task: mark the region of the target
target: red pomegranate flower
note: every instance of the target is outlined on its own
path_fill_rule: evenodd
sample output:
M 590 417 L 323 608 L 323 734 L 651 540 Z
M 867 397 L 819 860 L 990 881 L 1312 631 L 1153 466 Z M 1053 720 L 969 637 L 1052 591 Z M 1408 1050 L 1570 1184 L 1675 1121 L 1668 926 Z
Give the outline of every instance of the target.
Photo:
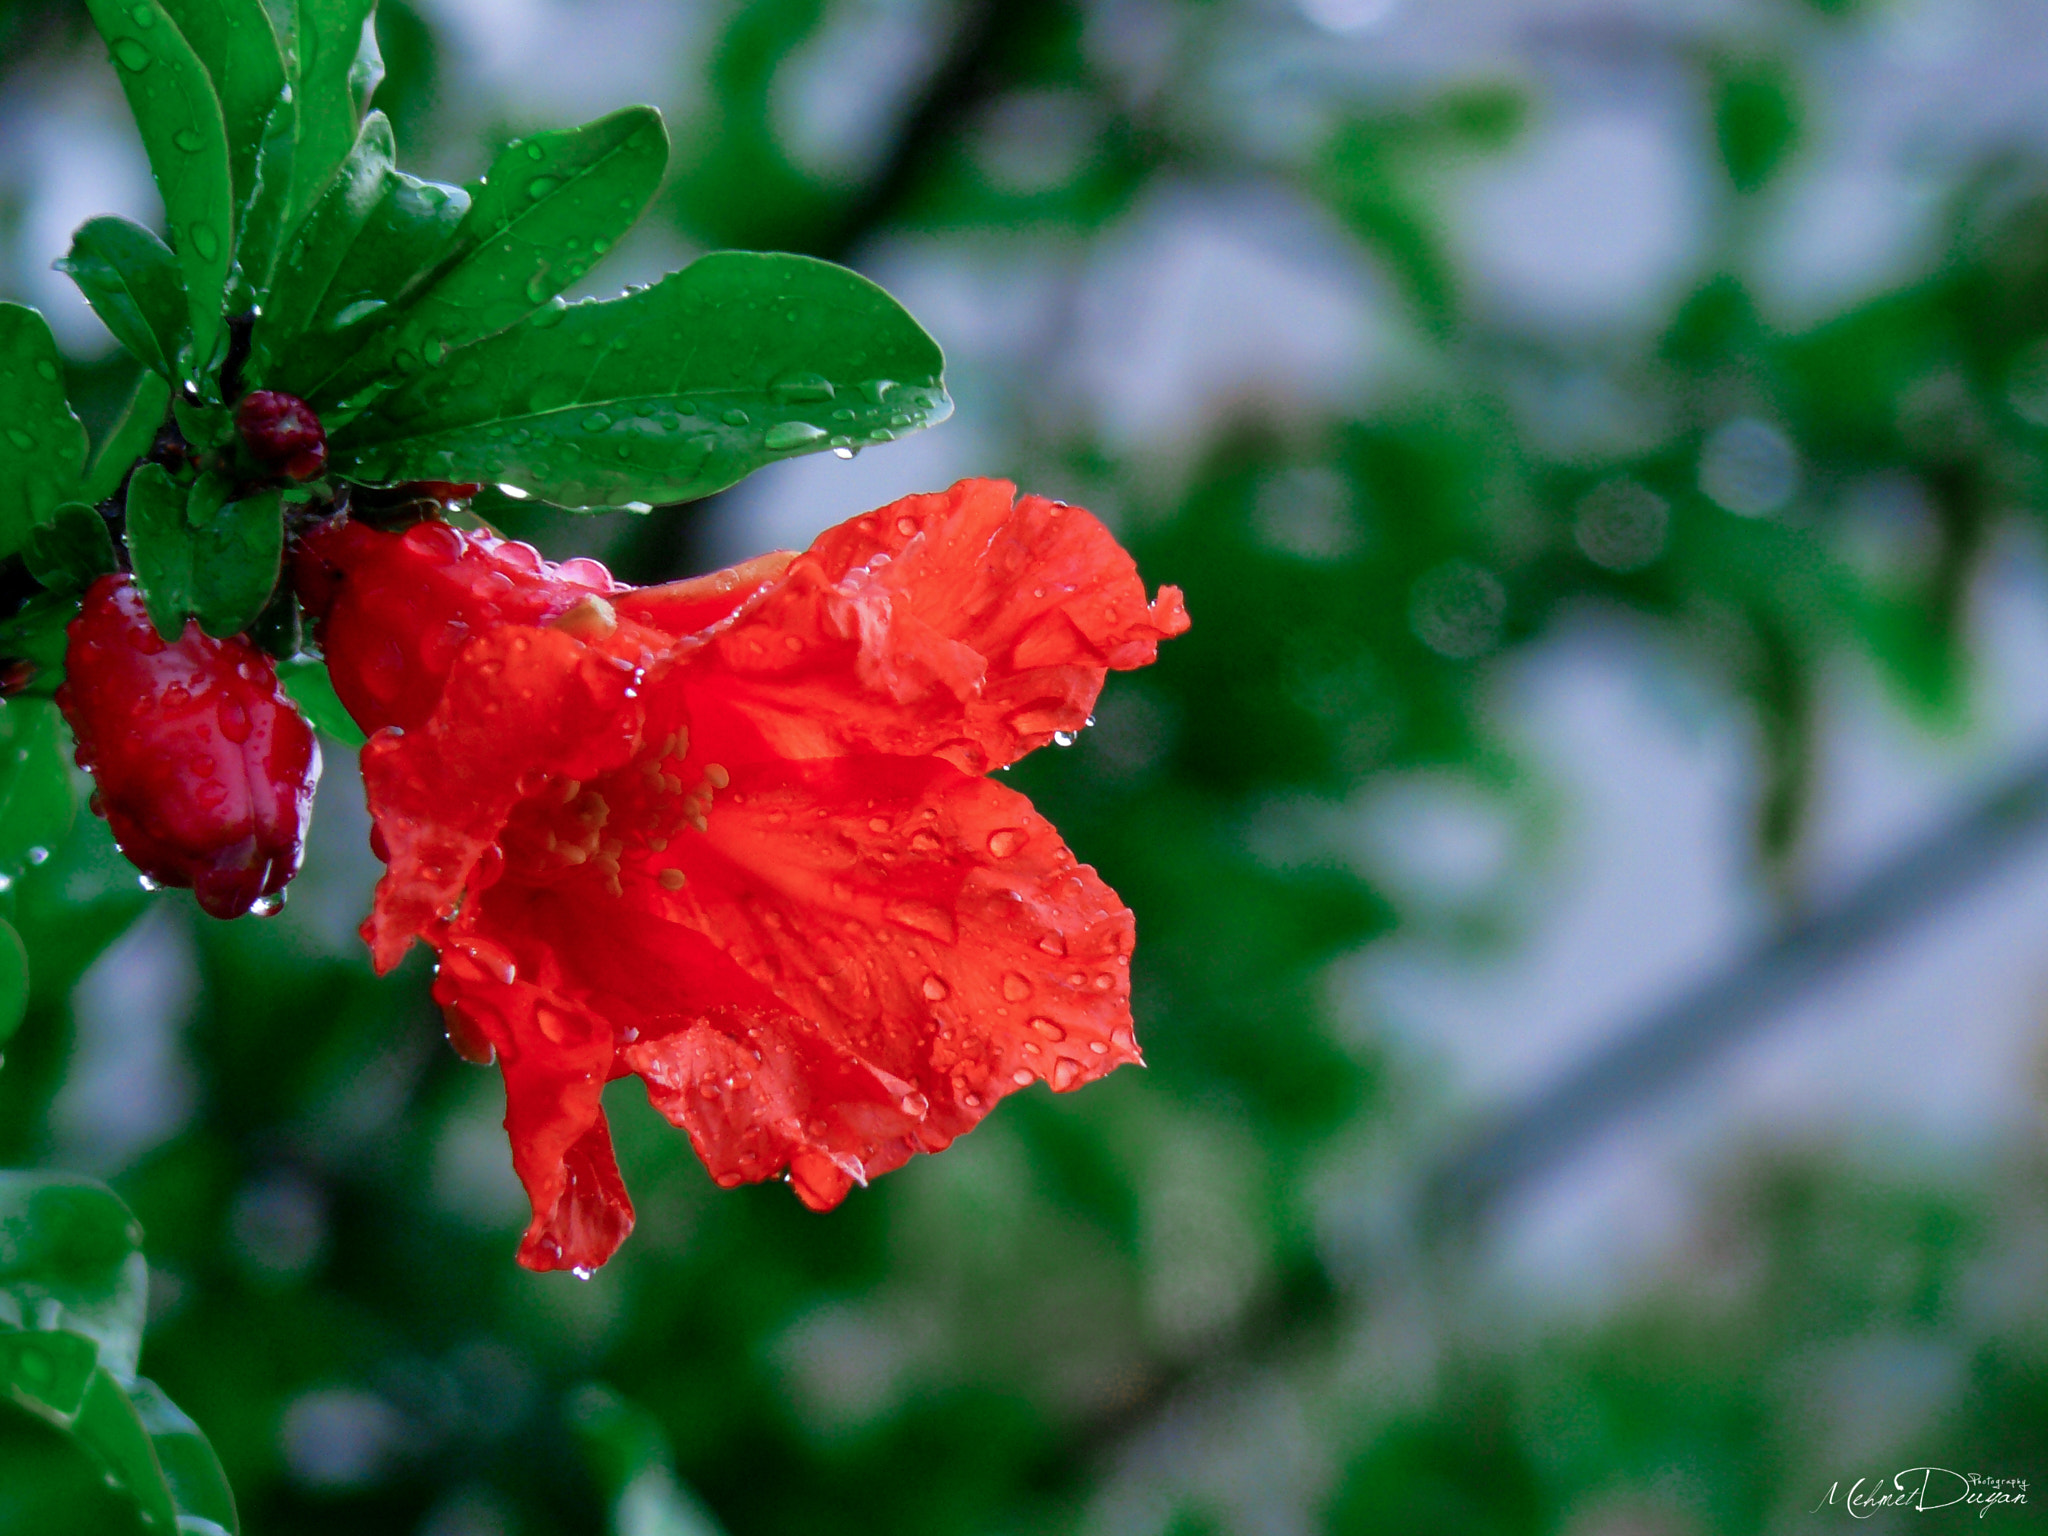
M 192 621 L 176 644 L 159 638 L 130 576 L 108 574 L 93 584 L 68 629 L 66 680 L 55 697 L 77 740 L 77 761 L 95 777 L 94 805 L 106 816 L 121 850 L 149 878 L 161 885 L 193 888 L 201 906 L 216 918 L 236 918 L 281 891 L 297 870 L 321 764 L 313 733 L 280 688 L 272 660 L 245 639 L 213 640 Z
M 343 519 L 312 534 L 297 561 L 300 592 L 317 616 L 338 695 L 372 738 L 362 758 L 380 856 L 389 864 L 364 933 L 381 970 L 421 936 L 440 953 L 436 991 L 458 1048 L 503 1069 L 514 1162 L 535 1210 L 518 1257 L 530 1269 L 592 1268 L 608 1258 L 633 1224 L 599 1101 L 606 1080 L 632 1071 L 726 1187 L 783 1173 L 812 1208 L 967 1131 L 1004 1095 L 1039 1079 L 1065 1092 L 1138 1058 L 1128 1005 L 1133 916 L 1020 795 L 982 775 L 1085 723 L 1108 669 L 1141 667 L 1188 622 L 1175 588 L 1149 604 L 1131 559 L 1088 512 L 970 480 L 943 494 L 913 497 L 828 531 L 803 555 L 780 554 L 671 587 L 626 588 L 593 561 L 545 564 L 530 547 L 429 522 L 394 536 Z

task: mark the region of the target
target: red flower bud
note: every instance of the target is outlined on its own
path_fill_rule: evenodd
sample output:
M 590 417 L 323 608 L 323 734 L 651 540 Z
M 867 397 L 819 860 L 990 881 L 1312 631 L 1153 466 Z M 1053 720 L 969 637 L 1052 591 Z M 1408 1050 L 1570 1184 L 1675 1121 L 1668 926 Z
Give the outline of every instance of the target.
M 245 396 L 236 409 L 236 425 L 251 455 L 266 467 L 297 481 L 309 480 L 321 472 L 327 459 L 324 431 L 318 417 L 304 401 L 292 395 L 270 391 L 257 391 Z
M 190 622 L 181 640 L 167 645 L 155 631 L 130 576 L 109 574 L 93 584 L 69 627 L 65 682 L 55 697 L 77 740 L 77 761 L 96 778 L 95 809 L 105 816 L 124 855 L 159 885 L 193 888 L 202 907 L 216 918 L 235 918 L 280 892 L 297 870 L 321 762 L 313 734 L 279 686 L 273 660 L 242 637 L 215 641 Z

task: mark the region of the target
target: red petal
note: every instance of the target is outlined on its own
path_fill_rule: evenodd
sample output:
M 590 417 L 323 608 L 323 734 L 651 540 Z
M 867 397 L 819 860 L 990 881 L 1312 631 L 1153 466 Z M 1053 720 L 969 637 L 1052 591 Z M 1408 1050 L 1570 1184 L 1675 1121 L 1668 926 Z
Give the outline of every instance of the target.
M 507 1091 L 506 1125 L 516 1172 L 529 1195 L 534 1214 L 518 1253 L 519 1262 L 530 1270 L 593 1269 L 605 1262 L 633 1227 L 633 1211 L 616 1166 L 600 1099 L 614 1056 L 611 1026 L 539 979 L 508 971 L 500 956 L 457 944 L 444 949 L 434 996 L 496 1050 Z
M 449 914 L 523 797 L 553 792 L 564 780 L 586 780 L 628 758 L 637 740 L 640 712 L 633 701 L 633 673 L 611 657 L 555 631 L 505 626 L 469 642 L 450 671 L 439 705 L 423 728 L 410 732 L 382 731 L 365 748 L 361 757 L 367 793 L 388 866 L 363 932 L 380 972 L 395 965 L 412 939 Z
M 1099 521 L 1081 509 L 1030 496 L 1015 500 L 1007 482 L 970 479 L 942 494 L 912 497 L 828 531 L 712 643 L 725 677 L 693 676 L 692 715 L 734 742 L 755 738 L 751 752 L 734 745 L 731 756 L 809 758 L 844 752 L 942 753 L 974 773 L 1001 766 L 1086 722 L 1108 670 L 1143 666 L 1155 658 L 1157 642 L 1188 627 L 1179 592 L 1169 587 L 1150 605 L 1131 559 Z

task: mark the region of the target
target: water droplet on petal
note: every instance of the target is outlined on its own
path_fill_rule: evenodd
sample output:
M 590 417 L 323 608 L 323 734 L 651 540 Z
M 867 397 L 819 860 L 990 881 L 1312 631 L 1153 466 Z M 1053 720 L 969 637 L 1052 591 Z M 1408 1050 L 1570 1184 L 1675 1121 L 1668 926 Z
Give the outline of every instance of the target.
M 1012 1073 L 1012 1081 L 1019 1087 L 1029 1086 L 1035 1079 L 1034 1074 L 1027 1069 L 1020 1068 Z
M 1052 1020 L 1042 1017 L 1034 1017 L 1028 1021 L 1028 1027 L 1045 1039 L 1056 1042 L 1065 1039 L 1065 1030 Z
M 991 854 L 998 858 L 1006 858 L 1012 856 L 1028 842 L 1028 833 L 1019 828 L 1001 828 L 991 833 L 987 840 L 987 846 Z
M 1062 1057 L 1055 1064 L 1052 1085 L 1055 1091 L 1062 1092 L 1068 1091 L 1077 1085 L 1083 1070 L 1080 1063 L 1070 1058 Z
M 1022 1001 L 1030 996 L 1032 989 L 1028 980 L 1019 973 L 1009 972 L 1004 975 L 1001 985 L 1003 996 L 1008 1000 L 1014 1002 Z
M 927 975 L 922 984 L 923 995 L 929 1000 L 935 1002 L 945 1000 L 950 994 L 950 989 L 945 981 L 936 975 Z

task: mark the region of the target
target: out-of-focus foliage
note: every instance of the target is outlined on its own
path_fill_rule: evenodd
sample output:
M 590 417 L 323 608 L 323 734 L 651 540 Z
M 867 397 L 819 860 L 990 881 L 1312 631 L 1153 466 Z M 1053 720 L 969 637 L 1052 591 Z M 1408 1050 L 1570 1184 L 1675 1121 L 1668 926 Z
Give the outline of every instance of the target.
M 1804 1515 L 1838 1477 L 1907 1457 L 2001 1476 L 2043 1465 L 2038 1169 L 1974 1189 L 1874 1188 L 1832 1168 L 1766 1170 L 1727 1199 L 1729 1242 L 1686 1291 L 1577 1332 L 1531 1336 L 1463 1289 L 1455 1263 L 1332 1237 L 1330 1185 L 1400 1121 L 1397 1070 L 1332 1007 L 1331 963 L 1401 923 L 1439 919 L 1319 834 L 1371 787 L 1429 771 L 1520 808 L 1514 765 L 1482 723 L 1483 665 L 1591 606 L 1628 611 L 1759 721 L 1761 856 L 1793 849 L 1810 780 L 1816 669 L 1854 647 L 1934 721 L 1959 711 L 1968 670 L 1960 622 L 1969 575 L 2000 517 L 2040 511 L 2048 392 L 2048 206 L 2033 162 L 1989 162 L 1953 187 L 1948 252 L 1926 277 L 1793 332 L 1767 322 L 1743 280 L 1747 213 L 1797 158 L 1808 113 L 1797 55 L 1767 30 L 1683 58 L 1725 214 L 1688 293 L 1640 344 L 1537 340 L 1474 304 L 1441 213 L 1452 176 L 1509 150 L 1544 107 L 1512 82 L 1394 101 L 1329 84 L 1310 126 L 1279 145 L 1247 135 L 1210 92 L 1216 55 L 1295 21 L 1231 4 L 871 7 L 852 0 L 759 0 L 716 11 L 663 207 L 679 240 L 861 257 L 894 241 L 1085 263 L 1149 194 L 1262 180 L 1323 211 L 1387 283 L 1411 367 L 1367 408 L 1229 415 L 1180 474 L 1034 397 L 1003 470 L 1114 514 L 1148 578 L 1183 585 L 1196 626 L 1142 676 L 1112 679 L 1093 730 L 1012 775 L 1140 914 L 1136 994 L 1149 1066 L 1070 1099 L 1025 1093 L 944 1157 L 917 1161 L 821 1220 L 777 1188 L 716 1191 L 673 1131 L 624 1089 L 606 1105 L 641 1213 L 636 1241 L 587 1285 L 510 1263 L 520 1217 L 491 1080 L 446 1051 L 418 969 L 376 982 L 347 932 L 365 897 L 334 759 L 324 835 L 282 918 L 220 926 L 139 891 L 95 818 L 78 818 L 34 698 L 7 702 L 0 791 L 42 808 L 0 898 L 34 962 L 25 1020 L 0 1071 L 0 1166 L 99 1155 L 150 1236 L 149 1372 L 207 1430 L 254 1532 L 840 1532 L 1268 1529 L 1168 1454 L 1221 1396 L 1290 1402 L 1298 1518 L 1353 1533 L 1760 1529 Z M 915 68 L 873 140 L 797 142 L 779 106 L 791 78 L 886 25 Z M 0 1493 L 39 1531 L 115 1529 L 43 1425 L 16 1414 L 0 1438 Z M 188 1110 L 134 1157 L 92 1143 L 122 1112 L 118 1076 L 83 1071 L 122 1038 L 181 1060 Z M 566 519 L 492 511 L 555 553 L 605 553 L 636 580 L 678 575 L 696 559 L 659 521 Z M 432 131 L 447 51 L 427 13 L 385 8 L 382 40 L 400 137 Z M 16 75 L 77 36 L 69 15 L 13 0 L 0 27 Z M 1858 1384 L 1903 1357 L 1936 1386 L 1882 1418 L 1861 1411 Z M 129 385 L 74 366 L 73 392 L 103 438 Z M 1543 407 L 1561 396 L 1623 402 L 1591 430 L 1559 432 Z M 1398 1206 L 1399 1185 L 1350 1194 Z

